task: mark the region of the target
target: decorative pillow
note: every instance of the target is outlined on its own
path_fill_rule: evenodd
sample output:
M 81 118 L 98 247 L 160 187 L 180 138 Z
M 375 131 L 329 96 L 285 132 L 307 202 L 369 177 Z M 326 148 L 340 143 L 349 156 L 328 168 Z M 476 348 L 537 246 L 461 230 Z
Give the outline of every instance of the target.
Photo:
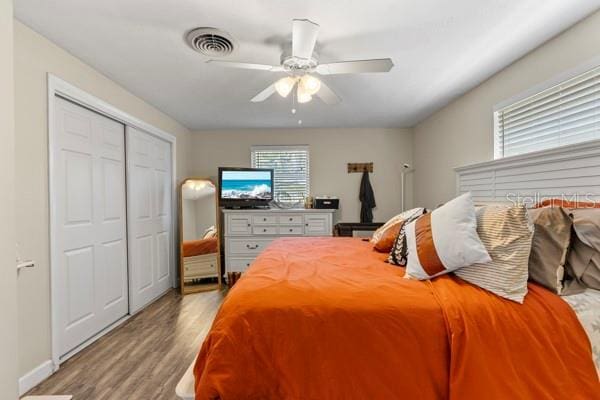
M 546 199 L 537 203 L 534 208 L 551 207 L 577 208 L 585 209 L 586 208 L 600 208 L 600 203 L 596 202 L 582 201 L 577 200 L 573 201 L 564 199 L 559 199 L 556 198 L 552 199 Z
M 483 264 L 474 264 L 456 270 L 455 274 L 462 279 L 507 299 L 517 302 L 522 304 L 527 292 L 528 270 L 528 262 L 530 254 L 533 232 L 525 206 L 486 206 L 477 210 L 477 232 L 491 258 L 491 262 Z
M 206 229 L 204 234 L 203 239 L 207 239 L 216 237 L 217 235 L 217 230 L 215 226 L 212 226 Z
M 417 219 L 427 212 L 427 210 L 423 208 L 417 208 L 410 210 L 413 213 L 405 216 L 405 218 L 400 225 L 398 233 L 394 242 L 388 258 L 388 262 L 392 264 L 402 266 L 406 266 L 407 260 L 406 242 L 405 229 L 407 224 Z
M 382 226 L 375 231 L 370 241 L 374 244 L 375 250 L 382 252 L 389 252 L 392 248 L 394 242 L 399 232 L 401 226 L 408 216 L 412 215 L 420 210 L 422 215 L 424 208 L 415 208 L 403 212 L 395 216 L 389 220 Z
M 404 220 L 398 220 L 397 222 L 387 228 L 381 237 L 378 241 L 374 243 L 374 250 L 381 252 L 390 252 L 393 246 L 395 240 L 399 233 L 400 229 L 404 222 Z
M 450 272 L 475 263 L 490 263 L 491 258 L 477 234 L 477 224 L 475 208 L 470 193 L 466 193 L 446 203 L 429 214 L 425 214 L 415 221 L 407 224 L 405 233 L 408 253 L 407 274 L 416 279 L 427 279 Z
M 546 207 L 527 210 L 534 227 L 534 232 L 529 260 L 529 279 L 558 294 L 562 293 L 565 274 L 565 264 L 571 243 L 572 219 L 562 207 Z

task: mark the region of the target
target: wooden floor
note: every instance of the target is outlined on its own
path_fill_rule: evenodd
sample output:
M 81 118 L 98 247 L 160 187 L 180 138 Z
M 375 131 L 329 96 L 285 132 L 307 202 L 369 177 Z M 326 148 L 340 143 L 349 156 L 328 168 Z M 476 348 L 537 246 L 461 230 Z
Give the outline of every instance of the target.
M 217 310 L 223 299 L 224 293 L 217 291 L 194 294 L 183 297 L 173 290 L 119 327 L 61 365 L 60 369 L 52 376 L 30 391 L 27 395 L 73 395 L 74 400 L 116 399 L 120 400 L 149 399 L 175 399 L 175 386 L 197 354 L 200 345 L 211 325 Z

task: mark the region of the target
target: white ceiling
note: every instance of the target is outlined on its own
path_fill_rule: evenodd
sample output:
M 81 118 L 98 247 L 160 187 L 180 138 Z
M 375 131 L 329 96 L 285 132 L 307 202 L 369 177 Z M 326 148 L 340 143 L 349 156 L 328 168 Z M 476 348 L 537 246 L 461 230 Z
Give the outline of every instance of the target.
M 294 127 L 298 118 L 302 118 L 304 127 L 407 127 L 413 125 L 458 96 L 598 8 L 600 0 L 302 0 L 101 0 L 17 0 L 15 4 L 16 17 L 23 22 L 191 129 Z M 297 117 L 290 114 L 291 100 L 275 96 L 263 103 L 253 104 L 249 100 L 283 73 L 226 69 L 205 64 L 206 57 L 191 50 L 184 41 L 185 32 L 195 27 L 208 26 L 226 30 L 238 40 L 239 47 L 227 60 L 279 64 L 280 44 L 290 39 L 292 18 L 308 18 L 321 25 L 317 46 L 321 62 L 391 57 L 396 65 L 390 73 L 331 76 L 324 79 L 342 98 L 342 104 L 328 107 L 317 99 L 300 107 Z

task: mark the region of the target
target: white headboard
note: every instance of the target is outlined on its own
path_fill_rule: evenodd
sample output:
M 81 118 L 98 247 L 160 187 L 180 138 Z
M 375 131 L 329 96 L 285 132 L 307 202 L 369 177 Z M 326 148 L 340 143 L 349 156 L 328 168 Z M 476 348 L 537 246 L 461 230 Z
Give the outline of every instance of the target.
M 582 201 L 600 201 L 600 139 L 580 144 L 571 145 L 549 150 L 517 156 L 456 168 L 457 180 L 457 194 L 471 191 L 475 202 L 480 204 L 509 202 L 513 199 L 521 198 L 520 202 L 533 203 L 545 198 L 564 198 Z

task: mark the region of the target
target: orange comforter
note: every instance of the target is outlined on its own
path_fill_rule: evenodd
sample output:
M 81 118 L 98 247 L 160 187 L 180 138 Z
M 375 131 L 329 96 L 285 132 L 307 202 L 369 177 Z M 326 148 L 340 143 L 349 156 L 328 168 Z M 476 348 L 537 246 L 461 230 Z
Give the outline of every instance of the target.
M 589 341 L 571 308 L 557 296 L 535 285 L 529 285 L 530 292 L 523 305 L 505 300 L 449 275 L 430 281 L 403 280 L 403 269 L 385 264 L 386 255 L 371 251 L 372 245 L 353 238 L 278 239 L 261 255 L 227 296 L 201 349 L 194 371 L 196 379 L 196 400 L 211 399 L 319 399 L 453 399 L 600 399 L 600 385 L 592 359 Z
M 206 239 L 202 239 L 190 241 L 183 241 L 183 247 L 182 251 L 184 257 L 188 257 L 206 254 L 211 254 L 217 252 L 218 240 L 217 238 L 208 238 Z

